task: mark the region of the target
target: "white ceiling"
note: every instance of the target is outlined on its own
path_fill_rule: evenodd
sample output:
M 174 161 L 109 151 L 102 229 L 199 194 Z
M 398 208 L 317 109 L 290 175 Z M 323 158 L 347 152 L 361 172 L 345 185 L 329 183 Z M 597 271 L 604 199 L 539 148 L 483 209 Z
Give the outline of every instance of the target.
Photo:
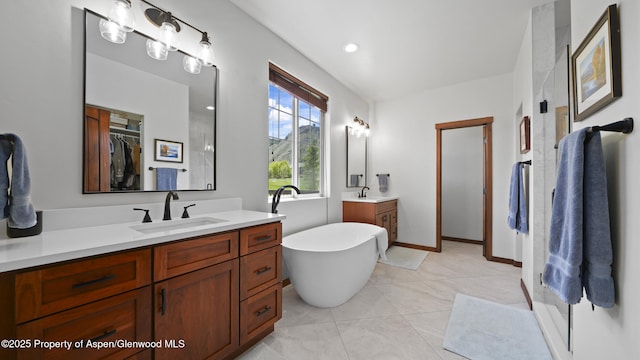
M 367 100 L 385 100 L 417 92 L 467 81 L 512 72 L 514 67 L 531 8 L 553 0 L 315 0 L 230 0 L 237 6 L 280 37 L 337 79 Z M 342 48 L 349 42 L 357 43 L 361 48 L 356 53 L 346 54 Z

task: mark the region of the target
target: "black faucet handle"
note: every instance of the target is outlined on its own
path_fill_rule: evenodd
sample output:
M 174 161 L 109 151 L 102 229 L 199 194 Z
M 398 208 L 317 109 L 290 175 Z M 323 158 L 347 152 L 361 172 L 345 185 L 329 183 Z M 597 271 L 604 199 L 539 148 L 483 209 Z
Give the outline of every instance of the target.
M 187 210 L 188 208 L 196 205 L 197 204 L 190 204 L 192 205 L 185 206 L 184 209 L 182 216 L 182 218 L 188 218 L 190 217 L 188 212 Z
M 135 208 L 133 208 L 133 210 L 140 211 L 144 211 L 145 213 L 145 215 L 142 221 L 143 223 L 147 223 L 152 222 L 152 221 L 149 214 L 149 209 Z

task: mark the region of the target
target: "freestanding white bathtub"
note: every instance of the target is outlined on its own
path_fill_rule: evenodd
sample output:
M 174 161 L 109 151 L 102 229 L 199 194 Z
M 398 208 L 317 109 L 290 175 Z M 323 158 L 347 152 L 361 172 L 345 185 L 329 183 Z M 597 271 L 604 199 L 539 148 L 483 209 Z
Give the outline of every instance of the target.
M 386 229 L 372 224 L 346 222 L 329 224 L 303 231 L 284 237 L 282 242 L 284 263 L 291 282 L 299 296 L 307 303 L 314 306 L 324 308 L 334 307 L 344 303 L 362 289 L 372 274 L 379 255 L 384 258 L 388 243 L 388 235 Z

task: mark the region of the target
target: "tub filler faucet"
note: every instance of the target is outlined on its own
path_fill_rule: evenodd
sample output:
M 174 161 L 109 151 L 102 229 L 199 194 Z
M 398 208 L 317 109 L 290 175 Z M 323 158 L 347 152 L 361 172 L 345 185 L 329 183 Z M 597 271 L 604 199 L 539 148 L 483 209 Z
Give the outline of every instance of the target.
M 300 194 L 300 191 L 296 186 L 292 185 L 284 185 L 277 189 L 273 196 L 272 201 L 272 208 L 271 212 L 275 214 L 279 213 L 278 212 L 277 209 L 278 203 L 279 205 L 281 195 L 283 191 L 287 188 L 290 188 L 294 190 L 298 194 Z

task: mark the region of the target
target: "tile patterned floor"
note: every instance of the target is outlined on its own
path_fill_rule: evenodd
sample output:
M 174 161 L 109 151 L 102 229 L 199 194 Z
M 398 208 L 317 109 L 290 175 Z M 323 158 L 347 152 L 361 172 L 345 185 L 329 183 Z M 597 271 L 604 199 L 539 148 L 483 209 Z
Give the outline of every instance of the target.
M 427 359 L 464 359 L 441 348 L 456 292 L 462 293 L 521 308 L 529 308 L 520 286 L 521 269 L 510 265 L 486 261 L 482 255 L 482 249 L 479 245 L 442 241 L 443 253 L 430 253 L 417 271 L 403 269 L 383 264 L 377 264 L 374 273 L 366 286 L 345 304 L 331 309 L 320 309 L 305 304 L 297 295 L 292 285 L 285 287 L 283 293 L 283 318 L 276 324 L 274 332 L 239 358 L 243 360 L 322 359 L 332 360 L 341 359 L 353 360 L 368 359 L 394 360 Z

